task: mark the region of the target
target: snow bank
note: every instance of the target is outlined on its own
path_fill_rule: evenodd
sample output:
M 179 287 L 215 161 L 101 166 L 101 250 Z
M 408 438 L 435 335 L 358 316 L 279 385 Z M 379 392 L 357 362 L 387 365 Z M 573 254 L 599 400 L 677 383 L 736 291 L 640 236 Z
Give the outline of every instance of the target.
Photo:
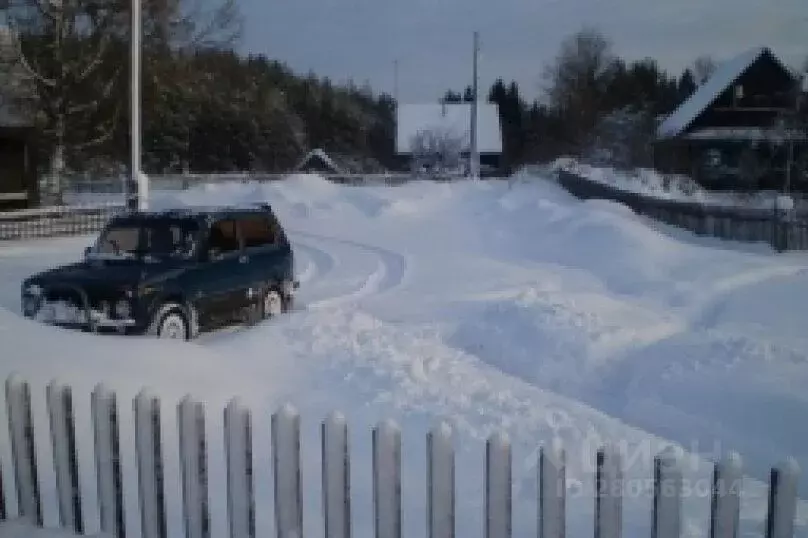
M 808 469 L 808 440 L 799 427 L 808 411 L 808 340 L 803 335 L 804 299 L 808 297 L 808 258 L 796 252 L 785 256 L 703 247 L 686 233 L 660 234 L 618 203 L 579 202 L 547 178 L 523 176 L 512 182 L 409 183 L 398 187 L 336 185 L 314 175 L 302 175 L 283 182 L 206 185 L 185 193 L 155 193 L 154 206 L 268 201 L 276 209 L 294 245 L 302 284 L 297 312 L 252 328 L 223 331 L 185 345 L 87 335 L 38 325 L 19 318 L 19 281 L 31 272 L 77 257 L 89 238 L 38 241 L 0 247 L 0 342 L 12 344 L 0 363 L 0 377 L 16 371 L 33 383 L 41 461 L 50 462 L 43 386 L 56 376 L 74 385 L 80 400 L 79 440 L 89 440 L 88 394 L 96 382 L 105 382 L 120 393 L 128 523 L 133 536 L 139 529 L 129 400 L 145 385 L 163 398 L 169 525 L 178 534 L 181 518 L 174 405 L 187 393 L 202 399 L 208 409 L 213 535 L 226 535 L 221 438 L 222 408 L 236 394 L 254 410 L 258 506 L 272 507 L 268 414 L 287 400 L 303 412 L 304 534 L 321 534 L 318 422 L 334 409 L 344 411 L 350 426 L 355 536 L 373 536 L 369 429 L 382 418 L 394 418 L 403 426 L 404 527 L 407 534 L 424 529 L 426 431 L 444 419 L 454 426 L 458 453 L 457 535 L 480 535 L 482 529 L 484 440 L 495 431 L 507 431 L 514 446 L 514 535 L 536 535 L 536 447 L 560 439 L 568 448 L 568 535 L 592 536 L 592 457 L 602 442 L 622 442 L 633 459 L 626 474 L 635 488 L 625 503 L 625 533 L 632 536 L 650 533 L 652 458 L 666 446 L 687 450 L 685 477 L 696 491 L 685 499 L 684 536 L 704 536 L 708 528 L 710 461 L 734 448 L 746 458 L 742 533 L 759 535 L 765 521 L 767 468 L 791 454 Z M 85 449 L 80 463 L 87 507 L 95 504 L 90 450 Z M 259 534 L 272 535 L 272 510 L 257 511 Z M 800 503 L 797 536 L 808 536 L 808 505 Z M 11 463 L 5 427 L 0 429 L 0 460 L 5 468 Z M 46 521 L 56 523 L 55 492 L 46 490 Z M 88 530 L 98 527 L 92 510 L 88 510 Z M 43 479 L 53 480 L 51 466 L 43 465 Z

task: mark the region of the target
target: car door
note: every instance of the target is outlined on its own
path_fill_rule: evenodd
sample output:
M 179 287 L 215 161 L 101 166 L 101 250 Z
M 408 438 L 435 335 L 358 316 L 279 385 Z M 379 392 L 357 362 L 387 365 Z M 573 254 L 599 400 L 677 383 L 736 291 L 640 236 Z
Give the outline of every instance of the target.
M 239 220 L 239 224 L 244 243 L 244 254 L 248 259 L 248 276 L 250 284 L 253 289 L 261 289 L 267 286 L 279 284 L 284 276 L 284 267 L 283 262 L 285 257 L 284 246 L 270 216 L 262 212 L 254 212 L 242 216 Z
M 199 274 L 198 288 L 200 313 L 205 318 L 225 316 L 235 311 L 243 302 L 244 293 L 243 276 L 245 264 L 236 218 L 228 216 L 214 220 L 210 226 L 204 265 Z

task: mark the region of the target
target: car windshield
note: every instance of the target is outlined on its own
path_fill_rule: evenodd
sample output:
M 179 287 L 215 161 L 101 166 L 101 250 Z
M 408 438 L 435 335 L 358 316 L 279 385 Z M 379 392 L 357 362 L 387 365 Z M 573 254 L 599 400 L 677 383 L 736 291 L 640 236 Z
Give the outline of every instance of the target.
M 151 219 L 147 220 L 130 220 L 114 222 L 109 225 L 100 236 L 91 254 L 97 257 L 132 258 L 142 257 L 156 259 L 169 258 L 188 259 L 195 255 L 199 228 L 197 223 L 190 219 Z

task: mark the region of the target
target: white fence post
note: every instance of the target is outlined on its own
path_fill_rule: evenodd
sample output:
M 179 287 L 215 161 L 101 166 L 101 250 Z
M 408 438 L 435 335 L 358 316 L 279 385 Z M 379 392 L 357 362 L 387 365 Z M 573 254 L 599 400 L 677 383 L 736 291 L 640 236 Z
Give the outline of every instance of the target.
M 799 467 L 795 460 L 789 458 L 786 462 L 771 470 L 770 479 L 768 512 L 766 528 L 766 538 L 792 538 L 794 534 L 794 521 L 796 513 L 797 489 L 798 478 L 800 473 Z
M 512 530 L 512 487 L 511 464 L 511 447 L 508 437 L 503 433 L 498 433 L 491 436 L 486 443 L 485 490 L 485 538 L 510 538 Z
M 741 460 L 739 455 L 735 453 L 730 453 L 725 460 L 715 464 L 713 476 L 713 486 L 711 507 L 710 538 L 734 538 L 738 537 L 741 479 Z
M 252 461 L 252 428 L 250 412 L 242 406 L 238 400 L 234 399 L 230 401 L 224 412 L 225 446 L 227 469 L 227 501 L 230 538 L 255 538 L 255 508 Z
M 46 394 L 53 454 L 54 467 L 60 519 L 60 523 L 63 528 L 72 529 L 76 534 L 83 535 L 83 525 L 81 497 L 75 435 L 75 423 L 72 390 L 68 387 L 53 380 L 47 387 Z
M 455 534 L 455 457 L 452 436 L 452 430 L 447 423 L 442 423 L 429 432 L 427 440 L 427 466 L 428 538 L 454 538 Z
M 207 449 L 206 445 L 204 407 L 202 403 L 192 400 L 190 396 L 185 396 L 177 406 L 181 472 L 182 476 L 183 512 L 186 538 L 208 538 L 210 534 L 210 518 L 208 502 Z
M 303 515 L 302 508 L 302 483 L 300 457 L 300 417 L 296 409 L 290 405 L 286 405 L 272 415 L 272 439 L 275 501 L 275 514 L 277 538 L 302 538 Z
M 96 474 L 101 531 L 117 538 L 125 538 L 125 526 L 122 477 L 120 454 L 119 424 L 116 395 L 99 383 L 91 394 L 91 408 L 94 436 Z
M 620 455 L 611 445 L 597 451 L 596 491 L 595 538 L 620 538 L 622 523 L 622 500 L 623 490 L 621 460 Z
M 538 529 L 539 538 L 564 538 L 566 530 L 566 454 L 560 442 L 556 439 L 547 447 L 541 447 L 539 456 L 538 481 L 539 486 Z
M 654 464 L 654 490 L 653 509 L 652 538 L 680 538 L 681 532 L 681 501 L 682 477 L 678 459 L 673 451 L 666 451 L 656 457 Z
M 347 424 L 344 416 L 339 413 L 334 413 L 322 422 L 321 430 L 322 452 L 322 489 L 323 499 L 324 533 L 325 538 L 350 538 L 351 534 L 350 472 L 350 461 Z
M 6 382 L 6 398 L 10 438 L 18 504 L 19 517 L 26 519 L 38 526 L 42 526 L 43 520 L 35 449 L 34 432 L 32 417 L 30 387 L 28 383 L 20 380 L 15 376 L 10 376 Z
M 148 394 L 144 390 L 134 399 L 135 429 L 135 435 L 141 516 L 141 528 L 142 538 L 167 538 L 167 532 L 163 477 L 163 462 L 161 442 L 161 425 L 160 400 Z
M 372 434 L 373 450 L 372 464 L 373 472 L 373 499 L 375 522 L 375 538 L 401 538 L 402 534 L 401 499 L 401 430 L 393 420 L 386 420 L 375 427 Z

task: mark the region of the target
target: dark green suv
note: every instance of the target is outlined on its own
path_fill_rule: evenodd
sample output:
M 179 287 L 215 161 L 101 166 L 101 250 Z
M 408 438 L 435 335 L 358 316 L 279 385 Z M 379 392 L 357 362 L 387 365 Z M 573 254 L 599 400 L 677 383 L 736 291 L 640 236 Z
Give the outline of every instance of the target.
M 253 323 L 290 310 L 298 284 L 294 277 L 294 258 L 293 251 L 283 228 L 268 204 L 251 207 L 196 208 L 161 211 L 130 212 L 113 217 L 93 245 L 85 250 L 85 260 L 31 276 L 22 283 L 21 300 L 23 315 L 47 323 L 94 331 L 106 329 L 124 333 L 147 334 L 163 338 L 191 340 L 201 332 L 237 322 Z

